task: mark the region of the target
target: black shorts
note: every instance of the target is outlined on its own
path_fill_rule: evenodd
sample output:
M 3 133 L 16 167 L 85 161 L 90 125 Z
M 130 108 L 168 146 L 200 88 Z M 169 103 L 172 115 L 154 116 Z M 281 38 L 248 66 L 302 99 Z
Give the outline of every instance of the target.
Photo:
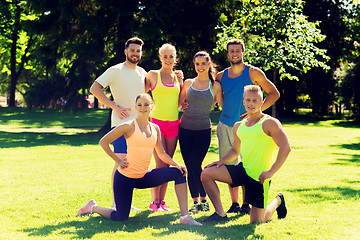
M 243 166 L 242 161 L 237 165 L 225 165 L 232 179 L 231 187 L 244 186 L 245 188 L 245 201 L 255 207 L 260 208 L 266 208 L 268 199 L 268 194 L 270 185 L 270 181 L 265 181 L 265 183 L 261 184 L 249 176 L 247 174 Z

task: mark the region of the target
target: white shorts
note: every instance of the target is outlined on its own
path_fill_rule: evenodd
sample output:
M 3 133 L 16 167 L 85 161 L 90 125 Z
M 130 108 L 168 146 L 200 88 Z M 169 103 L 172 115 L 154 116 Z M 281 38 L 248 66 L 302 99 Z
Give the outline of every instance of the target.
M 221 122 L 219 122 L 217 126 L 217 136 L 219 144 L 219 153 L 220 159 L 225 156 L 228 151 L 232 148 L 232 145 L 234 141 L 233 131 L 233 127 L 231 127 Z M 236 158 L 233 162 L 226 164 L 229 165 L 236 165 L 240 163 L 239 158 Z

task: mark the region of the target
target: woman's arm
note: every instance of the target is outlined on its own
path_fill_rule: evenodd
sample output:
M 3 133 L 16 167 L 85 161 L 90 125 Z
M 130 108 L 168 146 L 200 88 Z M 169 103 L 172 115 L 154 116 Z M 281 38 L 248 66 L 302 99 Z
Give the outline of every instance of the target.
M 158 137 L 155 146 L 155 150 L 158 156 L 163 162 L 176 167 L 177 168 L 185 175 L 187 172 L 187 171 L 186 167 L 179 164 L 172 159 L 165 151 L 162 144 L 161 139 L 162 138 Z M 157 136 L 160 136 L 160 130 L 158 126 L 154 124 L 153 125 L 157 132 Z
M 118 126 L 109 132 L 100 139 L 99 144 L 102 147 L 106 154 L 110 156 L 115 162 L 119 164 L 122 168 L 127 167 L 128 163 L 127 163 L 126 159 L 122 160 L 116 155 L 110 147 L 110 143 L 111 143 L 124 134 L 126 138 L 130 137 L 133 133 L 134 132 L 134 128 L 133 123 L 125 123 Z
M 213 89 L 214 89 L 213 93 L 214 91 L 214 99 L 213 106 L 216 103 L 218 103 L 222 109 L 223 105 L 223 94 L 222 90 L 221 85 L 219 82 L 215 81 L 214 84 Z
M 181 90 L 179 98 L 178 107 L 179 109 L 181 105 L 182 107 L 182 104 L 186 98 L 186 94 L 189 87 L 191 85 L 192 79 L 188 79 L 187 81 L 186 79 Z

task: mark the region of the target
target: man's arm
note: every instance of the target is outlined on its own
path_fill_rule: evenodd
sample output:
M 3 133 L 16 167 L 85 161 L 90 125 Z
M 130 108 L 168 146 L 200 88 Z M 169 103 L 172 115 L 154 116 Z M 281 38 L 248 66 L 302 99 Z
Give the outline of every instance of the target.
M 90 88 L 90 92 L 100 101 L 110 108 L 112 108 L 118 115 L 119 113 L 120 118 L 125 118 L 129 116 L 127 112 L 128 111 L 132 110 L 128 108 L 123 108 L 117 105 L 107 97 L 103 91 L 103 86 L 96 81 L 94 81 L 94 82 Z
M 263 111 L 270 107 L 271 106 L 279 99 L 280 95 L 280 94 L 275 85 L 268 79 L 267 78 L 264 72 L 258 68 L 251 66 L 250 69 L 249 74 L 251 79 L 255 85 L 258 85 L 268 94 L 264 101 L 264 103 L 261 109 Z
M 279 149 L 276 160 L 269 171 L 264 171 L 259 177 L 259 182 L 262 183 L 267 179 L 271 178 L 282 166 L 285 162 L 291 150 L 290 144 L 287 136 L 281 124 L 277 119 L 271 118 L 269 119 L 264 121 L 263 125 L 264 131 L 267 135 L 271 136 L 276 144 L 279 148 Z

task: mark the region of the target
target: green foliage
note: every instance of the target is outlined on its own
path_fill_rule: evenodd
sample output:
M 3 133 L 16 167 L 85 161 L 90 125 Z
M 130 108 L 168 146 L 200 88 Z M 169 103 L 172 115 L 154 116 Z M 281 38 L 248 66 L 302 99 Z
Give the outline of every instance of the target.
M 360 67 L 360 57 L 359 57 L 355 64 L 352 65 L 344 79 L 344 81 L 342 85 L 342 92 L 341 96 L 343 96 L 346 101 L 345 101 L 349 107 L 352 111 L 357 120 L 360 121 Z
M 343 101 L 352 106 L 353 102 L 347 95 L 339 95 L 348 88 L 332 76 L 334 70 L 342 63 L 347 64 L 356 63 L 359 55 L 360 31 L 360 5 L 353 5 L 351 1 L 313 0 L 303 1 L 297 0 L 273 1 L 257 0 L 228 0 L 224 1 L 210 0 L 193 1 L 189 0 L 109 1 L 101 0 L 55 1 L 37 0 L 0 0 L 0 93 L 15 96 L 15 91 L 23 94 L 29 106 L 57 107 L 55 103 L 62 99 L 69 103 L 66 107 L 75 109 L 86 105 L 84 99 L 92 82 L 108 67 L 124 60 L 123 47 L 125 41 L 132 36 L 138 36 L 145 40 L 143 60 L 139 64 L 147 70 L 159 68 L 158 49 L 165 41 L 175 45 L 178 51 L 179 60 L 176 68 L 184 71 L 186 79 L 195 76 L 192 60 L 193 55 L 198 51 L 215 49 L 213 59 L 221 69 L 228 66 L 226 55 L 222 52 L 227 39 L 234 37 L 244 39 L 247 48 L 246 60 L 263 70 L 278 86 L 282 96 L 278 102 L 282 108 L 292 112 L 291 108 L 296 102 L 296 96 L 309 94 L 314 111 L 325 114 L 331 104 Z M 20 16 L 15 14 L 20 10 Z M 346 83 L 352 84 L 353 80 Z
M 351 59 L 355 49 L 354 48 L 353 41 L 355 40 L 353 32 L 352 22 L 358 21 L 351 1 L 347 0 L 340 1 L 324 0 L 310 0 L 305 2 L 304 13 L 308 16 L 310 21 L 319 21 L 320 25 L 319 26 L 322 32 L 326 36 L 325 40 L 317 44 L 318 47 L 327 49 L 327 54 L 331 59 L 328 63 L 332 71 L 326 72 L 321 68 L 312 70 L 307 74 L 304 77 L 307 87 L 306 91 L 310 95 L 312 102 L 312 107 L 315 113 L 326 114 L 330 106 L 334 104 L 337 105 L 342 102 L 342 97 L 340 94 L 342 86 L 334 74 L 337 68 L 341 67 L 341 64 L 347 64 L 348 59 Z
M 235 21 L 228 26 L 221 26 L 222 32 L 217 36 L 219 38 L 215 52 L 219 52 L 225 49 L 226 42 L 232 38 L 238 38 L 244 40 L 246 47 L 246 58 L 250 63 L 259 67 L 265 71 L 269 70 L 278 69 L 280 79 L 299 79 L 293 72 L 301 73 L 305 73 L 313 67 L 321 67 L 328 70 L 326 63 L 327 58 L 325 49 L 319 49 L 315 44 L 324 40 L 324 36 L 320 32 L 318 22 L 308 22 L 307 17 L 302 14 L 303 2 L 298 0 L 276 1 L 268 1 L 264 0 L 252 1 L 243 1 L 242 6 L 237 12 Z

